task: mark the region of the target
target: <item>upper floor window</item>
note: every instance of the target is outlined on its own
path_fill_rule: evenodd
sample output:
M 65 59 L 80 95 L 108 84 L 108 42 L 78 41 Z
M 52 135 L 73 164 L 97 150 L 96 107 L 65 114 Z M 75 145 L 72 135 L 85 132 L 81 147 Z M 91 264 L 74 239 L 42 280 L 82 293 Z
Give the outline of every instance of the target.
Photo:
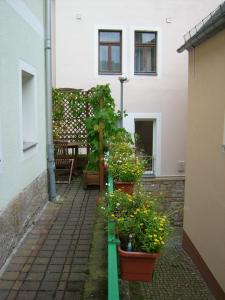
M 122 52 L 121 41 L 122 32 L 120 31 L 113 31 L 99 30 L 99 63 L 98 61 L 99 69 L 99 74 L 121 74 L 122 70 L 121 63 Z
M 148 32 L 136 31 L 135 34 L 135 74 L 156 74 L 157 68 L 156 64 L 157 42 L 157 33 L 155 32 Z

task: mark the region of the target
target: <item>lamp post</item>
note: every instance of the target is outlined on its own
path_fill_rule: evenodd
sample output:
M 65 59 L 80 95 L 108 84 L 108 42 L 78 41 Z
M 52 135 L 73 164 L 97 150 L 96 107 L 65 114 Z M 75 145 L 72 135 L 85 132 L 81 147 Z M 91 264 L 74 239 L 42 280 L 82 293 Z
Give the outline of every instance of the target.
M 121 86 L 120 93 L 121 91 L 120 98 L 120 109 L 122 118 L 121 119 L 119 127 L 122 128 L 123 128 L 123 109 L 124 111 L 123 104 L 123 83 L 129 80 L 128 79 L 126 76 L 121 76 L 117 79 L 119 79 Z

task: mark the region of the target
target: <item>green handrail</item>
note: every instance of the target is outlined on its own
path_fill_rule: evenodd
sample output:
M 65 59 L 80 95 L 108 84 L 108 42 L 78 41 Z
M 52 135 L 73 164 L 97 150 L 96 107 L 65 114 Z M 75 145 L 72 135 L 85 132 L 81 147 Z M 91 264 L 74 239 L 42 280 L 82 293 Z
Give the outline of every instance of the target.
M 114 222 L 110 221 L 108 221 L 108 300 L 119 300 L 119 293 L 118 274 L 117 253 L 117 247 L 118 241 L 115 236 L 115 226 Z M 109 174 L 108 179 L 108 191 L 109 193 L 113 192 L 113 179 Z

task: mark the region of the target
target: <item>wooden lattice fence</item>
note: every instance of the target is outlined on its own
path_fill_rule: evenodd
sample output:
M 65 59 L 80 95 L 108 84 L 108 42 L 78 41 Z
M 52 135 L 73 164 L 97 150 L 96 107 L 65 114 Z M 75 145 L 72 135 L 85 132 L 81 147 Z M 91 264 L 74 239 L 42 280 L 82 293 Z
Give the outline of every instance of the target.
M 90 94 L 90 91 L 85 91 L 73 89 L 53 89 L 53 133 L 54 139 L 67 140 L 73 142 L 75 141 L 80 143 L 80 147 L 87 147 L 87 134 L 85 124 L 85 119 L 91 115 L 91 109 L 89 105 L 83 99 Z

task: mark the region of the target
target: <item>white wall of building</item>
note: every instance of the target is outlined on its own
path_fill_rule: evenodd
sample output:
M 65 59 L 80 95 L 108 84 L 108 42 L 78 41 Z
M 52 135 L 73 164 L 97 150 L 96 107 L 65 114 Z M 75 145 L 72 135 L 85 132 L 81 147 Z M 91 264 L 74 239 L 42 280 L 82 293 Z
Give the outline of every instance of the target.
M 178 161 L 185 161 L 185 133 L 187 94 L 187 54 L 180 55 L 175 51 L 183 42 L 183 35 L 203 17 L 209 13 L 221 0 L 206 0 L 202 1 L 188 0 L 142 0 L 138 1 L 124 0 L 105 1 L 101 0 L 55 0 L 55 64 L 55 87 L 67 87 L 87 89 L 97 84 L 109 83 L 118 108 L 120 99 L 120 84 L 118 80 L 118 75 L 98 75 L 98 29 L 113 29 L 122 30 L 122 62 L 123 74 L 129 77 L 129 81 L 124 84 L 124 107 L 128 113 L 135 114 L 152 113 L 161 115 L 161 131 L 158 139 L 161 139 L 160 168 L 157 175 L 166 176 L 183 174 L 178 172 Z M 158 76 L 146 76 L 134 75 L 134 30 L 141 30 L 158 31 L 158 53 L 157 58 Z
M 45 109 L 44 46 L 44 20 L 43 9 L 44 1 L 37 1 L 8 0 L 0 2 L 0 109 L 0 210 L 3 210 L 10 202 L 17 195 L 46 169 L 46 150 Z M 27 98 L 32 98 L 33 103 L 30 109 L 31 117 L 23 120 L 22 95 L 22 70 L 33 76 L 32 90 Z M 28 122 L 25 124 L 28 129 L 31 125 L 28 136 L 32 136 L 32 141 L 35 145 L 30 149 L 24 152 L 23 145 L 23 121 Z M 29 6 L 25 5 L 29 2 Z

